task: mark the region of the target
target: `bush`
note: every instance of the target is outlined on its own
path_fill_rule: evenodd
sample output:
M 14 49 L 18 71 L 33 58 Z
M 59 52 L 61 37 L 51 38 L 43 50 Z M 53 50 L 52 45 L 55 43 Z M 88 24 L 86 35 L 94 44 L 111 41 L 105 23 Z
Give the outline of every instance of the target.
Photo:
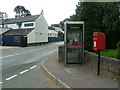
M 105 50 L 101 51 L 101 56 L 104 56 L 112 58 L 117 58 L 117 50 L 115 49 L 107 49 L 109 50 Z
M 117 45 L 117 52 L 118 50 L 117 58 L 120 59 L 120 40 Z
M 117 58 L 117 49 L 107 49 L 105 50 L 101 50 L 101 56 L 103 56 L 111 58 Z M 97 51 L 93 51 L 93 53 L 98 54 L 98 52 Z

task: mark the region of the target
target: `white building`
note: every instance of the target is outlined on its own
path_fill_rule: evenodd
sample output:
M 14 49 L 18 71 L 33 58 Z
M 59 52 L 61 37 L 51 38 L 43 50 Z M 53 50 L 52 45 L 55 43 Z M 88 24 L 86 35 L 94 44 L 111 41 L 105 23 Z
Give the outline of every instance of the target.
M 52 27 L 56 30 L 54 31 L 60 32 L 64 34 L 64 31 L 59 27 Z
M 48 37 L 58 37 L 58 32 L 57 32 L 53 30 L 48 30 Z
M 50 27 L 48 27 L 48 37 L 58 37 L 58 33 L 57 30 L 56 32 L 54 28 Z
M 53 27 L 48 27 L 48 42 L 53 42 L 60 41 L 64 41 L 64 37 L 59 35 L 59 32 L 61 33 L 61 31 L 56 31 L 57 30 Z M 62 34 L 63 34 L 63 33 L 62 32 Z
M 8 19 L 10 18 L 3 20 L 5 21 L 0 20 L 0 27 L 2 27 L 3 22 L 4 24 L 4 28 L 12 28 L 10 29 L 9 29 L 3 33 L 1 34 L 4 36 L 27 36 L 27 42 L 28 44 L 37 43 L 41 43 L 48 42 L 48 24 L 44 17 L 43 13 L 42 13 L 39 15 L 29 16 L 17 18 L 12 18 Z

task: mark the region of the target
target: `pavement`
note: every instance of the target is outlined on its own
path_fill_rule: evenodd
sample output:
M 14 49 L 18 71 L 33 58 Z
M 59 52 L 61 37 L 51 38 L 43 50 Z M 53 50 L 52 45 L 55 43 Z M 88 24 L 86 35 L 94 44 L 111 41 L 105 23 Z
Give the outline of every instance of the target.
M 15 48 L 19 48 L 21 47 L 13 46 L 0 46 L 0 49 L 6 49 Z
M 59 63 L 57 51 L 54 55 L 49 57 L 41 63 L 42 67 L 46 73 L 50 75 L 54 80 L 54 81 L 58 82 L 59 86 L 62 86 L 64 88 L 118 88 L 118 81 L 115 81 L 106 76 L 102 75 L 97 76 L 97 72 L 95 72 L 86 67 L 86 65 L 78 64 L 70 64 L 66 66 L 64 64 L 62 61 L 60 62 Z

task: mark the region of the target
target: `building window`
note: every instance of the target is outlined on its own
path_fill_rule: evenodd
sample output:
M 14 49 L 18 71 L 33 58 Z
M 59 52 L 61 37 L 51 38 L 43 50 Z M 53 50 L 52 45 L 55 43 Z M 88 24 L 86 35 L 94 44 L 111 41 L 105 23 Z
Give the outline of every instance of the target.
M 23 25 L 26 27 L 33 26 L 34 26 L 34 23 L 27 23 Z

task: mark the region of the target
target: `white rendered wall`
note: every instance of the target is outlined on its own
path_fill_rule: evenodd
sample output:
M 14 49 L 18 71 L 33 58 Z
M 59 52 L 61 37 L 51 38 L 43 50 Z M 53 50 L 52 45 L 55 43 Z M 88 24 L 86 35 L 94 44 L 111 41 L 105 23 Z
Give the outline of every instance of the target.
M 27 36 L 27 43 L 35 43 L 35 29 L 33 29 Z
M 43 13 L 35 22 L 35 40 L 36 44 L 38 42 L 48 42 L 48 25 L 43 15 Z
M 8 28 L 17 29 L 18 29 L 18 26 L 15 24 L 6 24 Z

